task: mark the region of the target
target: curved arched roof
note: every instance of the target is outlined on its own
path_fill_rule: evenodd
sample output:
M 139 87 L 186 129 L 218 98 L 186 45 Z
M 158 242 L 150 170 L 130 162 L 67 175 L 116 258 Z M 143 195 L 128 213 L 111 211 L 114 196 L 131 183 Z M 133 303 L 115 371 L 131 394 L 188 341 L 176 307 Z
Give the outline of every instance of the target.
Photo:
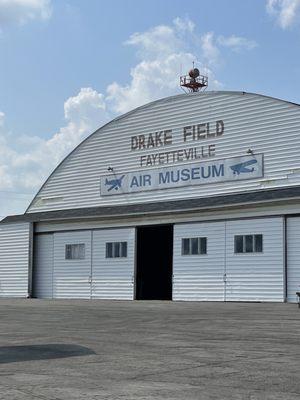
M 159 104 L 170 103 L 175 100 L 189 96 L 202 96 L 206 97 L 211 96 L 225 95 L 238 96 L 254 96 L 274 100 L 294 106 L 299 107 L 299 104 L 268 96 L 260 94 L 238 91 L 207 91 L 209 92 L 204 92 L 185 94 L 181 94 L 160 99 L 146 104 L 136 108 L 126 113 L 115 118 L 99 128 L 91 134 L 75 147 L 57 166 L 52 172 L 43 184 L 34 197 L 27 209 L 25 213 L 30 209 L 32 205 L 39 196 L 44 187 L 46 186 L 49 181 L 56 173 L 66 162 L 81 146 L 92 138 L 102 130 L 107 127 L 119 121 L 127 118 L 142 110 L 149 109 Z

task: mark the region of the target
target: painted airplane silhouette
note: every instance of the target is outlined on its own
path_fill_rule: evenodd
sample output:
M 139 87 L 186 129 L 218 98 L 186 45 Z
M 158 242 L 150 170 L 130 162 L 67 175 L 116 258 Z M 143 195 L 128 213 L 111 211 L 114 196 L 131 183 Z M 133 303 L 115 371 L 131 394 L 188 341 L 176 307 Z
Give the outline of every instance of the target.
M 253 159 L 245 162 L 244 162 L 231 166 L 230 167 L 233 172 L 234 175 L 239 175 L 242 173 L 249 173 L 254 171 L 254 168 L 246 168 L 249 166 L 257 163 L 257 160 Z
M 126 176 L 124 175 L 119 178 L 108 180 L 107 178 L 105 181 L 105 186 L 111 186 L 108 189 L 108 191 L 114 190 L 112 189 L 119 190 L 121 187 L 123 178 Z

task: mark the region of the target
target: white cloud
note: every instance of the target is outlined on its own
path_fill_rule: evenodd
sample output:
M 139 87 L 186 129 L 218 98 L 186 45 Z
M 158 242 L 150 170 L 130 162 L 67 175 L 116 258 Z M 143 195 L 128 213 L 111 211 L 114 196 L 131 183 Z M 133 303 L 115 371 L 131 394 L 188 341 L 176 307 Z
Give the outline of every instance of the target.
M 152 56 L 166 56 L 178 51 L 181 47 L 181 41 L 172 27 L 163 25 L 160 25 L 146 32 L 142 33 L 135 33 L 124 43 L 129 45 L 133 45 L 137 47 L 139 56 L 148 58 Z
M 181 92 L 179 85 L 179 77 L 190 69 L 194 60 L 201 72 L 209 75 L 209 85 L 210 89 L 216 89 L 221 87 L 221 85 L 214 76 L 213 71 L 205 66 L 213 64 L 218 57 L 219 52 L 214 43 L 212 43 L 213 33 L 209 33 L 202 36 L 195 34 L 195 26 L 192 20 L 176 18 L 171 26 L 161 25 L 142 33 L 134 33 L 126 43 L 135 47 L 140 61 L 131 70 L 130 74 L 131 80 L 127 85 L 121 85 L 115 81 L 107 87 L 107 103 L 114 112 L 123 113 L 138 106 L 165 96 L 176 94 Z
M 17 198 L 21 192 L 21 201 L 24 208 L 26 204 L 23 193 L 34 193 L 53 169 L 67 154 L 87 136 L 100 126 L 107 122 L 109 118 L 102 95 L 90 88 L 83 88 L 77 95 L 68 99 L 64 104 L 65 117 L 67 124 L 63 127 L 48 140 L 43 139 L 39 137 L 26 135 L 15 137 L 5 128 L 4 119 L 4 113 L 0 111 L 0 122 L 2 121 L 0 140 L 0 193 L 8 194 L 13 191 L 13 197 Z M 1 216 L 3 212 L 2 197 L 0 199 L 0 203 L 2 207 Z M 11 212 L 9 208 L 10 204 L 4 204 L 5 207 Z
M 0 27 L 3 26 L 13 24 L 18 24 L 22 25 L 26 23 L 31 20 L 39 19 L 40 20 L 44 20 L 50 18 L 52 12 L 51 7 L 51 0 L 0 0 Z
M 4 124 L 5 114 L 4 113 L 0 111 L 0 129 Z
M 193 21 L 192 21 L 188 18 L 187 17 L 183 19 L 184 18 L 176 17 L 173 22 L 176 28 L 180 31 L 186 31 L 193 32 L 195 28 L 195 25 Z
M 220 51 L 219 50 L 216 44 L 216 43 L 213 32 L 208 32 L 201 37 L 201 45 L 203 53 L 203 56 L 208 64 L 215 65 L 219 62 Z
M 123 86 L 115 82 L 108 86 L 107 91 L 108 95 L 107 100 L 113 110 L 118 113 L 123 113 L 146 103 L 162 97 L 179 93 L 179 79 L 181 66 L 185 72 L 190 68 L 195 58 L 192 54 L 186 53 L 173 53 L 164 58 L 151 60 L 145 60 L 141 62 L 131 70 L 131 82 L 127 85 Z
M 246 38 L 234 35 L 226 37 L 221 35 L 219 36 L 215 36 L 214 32 L 207 32 L 201 36 L 201 45 L 203 57 L 207 65 L 215 66 L 219 66 L 222 62 L 221 61 L 221 55 L 222 47 L 226 47 L 235 52 L 239 52 L 243 50 L 251 50 L 258 46 L 258 45 L 254 40 L 250 40 Z
M 231 48 L 232 50 L 237 52 L 243 50 L 249 50 L 253 49 L 257 47 L 257 43 L 253 40 L 249 40 L 243 37 L 235 36 L 237 35 L 232 35 L 228 37 L 224 37 L 223 35 L 219 36 L 217 40 L 220 45 L 226 47 Z
M 275 18 L 277 22 L 283 30 L 293 25 L 299 16 L 300 4 L 300 0 L 267 0 L 266 7 L 268 13 Z

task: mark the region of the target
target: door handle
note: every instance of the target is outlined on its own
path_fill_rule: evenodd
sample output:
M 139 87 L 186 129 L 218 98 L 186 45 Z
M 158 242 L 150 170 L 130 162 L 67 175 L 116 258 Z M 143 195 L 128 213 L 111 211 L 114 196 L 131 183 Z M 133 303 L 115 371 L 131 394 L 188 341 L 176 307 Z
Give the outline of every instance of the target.
M 225 272 L 223 275 L 223 282 L 226 283 L 227 281 L 227 276 Z

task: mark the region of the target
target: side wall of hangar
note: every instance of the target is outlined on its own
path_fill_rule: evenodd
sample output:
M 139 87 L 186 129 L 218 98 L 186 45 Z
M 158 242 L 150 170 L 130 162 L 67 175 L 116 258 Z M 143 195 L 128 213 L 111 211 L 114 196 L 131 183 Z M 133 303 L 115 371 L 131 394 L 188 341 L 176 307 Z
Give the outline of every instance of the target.
M 295 293 L 300 287 L 300 160 L 300 109 L 298 105 L 260 95 L 241 92 L 210 92 L 176 96 L 158 101 L 139 108 L 114 120 L 98 130 L 78 146 L 53 172 L 35 197 L 24 215 L 8 217 L 0 224 L 0 296 L 31 296 L 49 298 L 171 299 L 175 300 L 256 301 L 296 301 Z

